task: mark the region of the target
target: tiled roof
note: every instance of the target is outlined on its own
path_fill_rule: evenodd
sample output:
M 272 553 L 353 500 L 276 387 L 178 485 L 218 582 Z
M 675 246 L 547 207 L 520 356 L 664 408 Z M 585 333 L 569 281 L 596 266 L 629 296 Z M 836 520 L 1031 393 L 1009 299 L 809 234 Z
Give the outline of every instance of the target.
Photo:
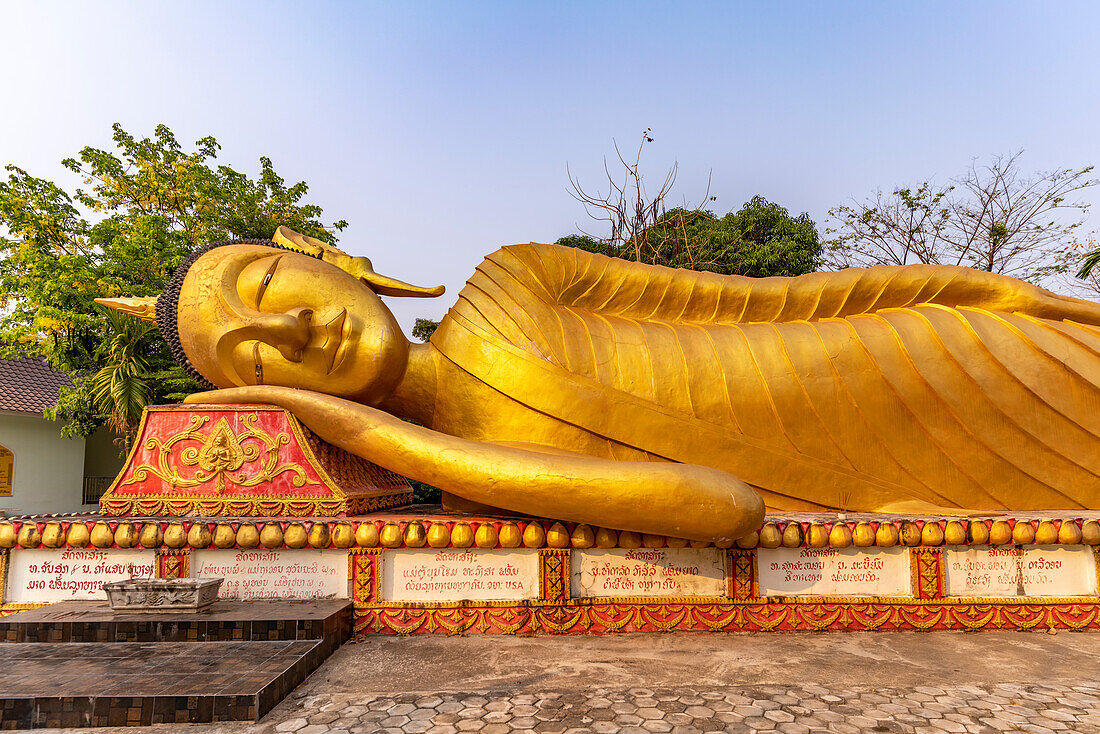
M 0 359 L 0 410 L 5 411 L 40 414 L 43 410 L 56 402 L 60 387 L 73 384 L 66 376 L 54 370 L 39 358 L 21 358 L 19 359 Z

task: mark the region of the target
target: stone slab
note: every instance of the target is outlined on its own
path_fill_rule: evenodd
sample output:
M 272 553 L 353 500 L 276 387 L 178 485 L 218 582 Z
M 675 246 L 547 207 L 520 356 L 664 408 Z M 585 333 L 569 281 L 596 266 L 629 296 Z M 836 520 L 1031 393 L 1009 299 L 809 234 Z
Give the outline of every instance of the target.
M 493 601 L 535 599 L 539 591 L 539 554 L 529 550 L 433 549 L 399 550 L 383 554 L 382 569 L 382 598 L 387 601 L 414 602 L 452 602 L 468 600 Z
M 75 600 L 107 600 L 102 588 L 104 582 L 121 580 L 132 577 L 149 577 L 153 575 L 155 550 L 115 549 L 26 549 L 16 548 L 9 553 L 7 584 L 4 596 L 5 603 L 45 603 Z
M 348 554 L 343 550 L 322 550 L 308 549 L 286 550 L 215 550 L 195 550 L 191 557 L 191 575 L 198 578 L 221 577 L 226 578 L 219 591 L 219 598 L 244 600 L 265 599 L 340 599 L 349 597 Z
M 909 596 L 912 585 L 908 548 L 900 547 L 866 549 L 850 547 L 845 549 L 829 548 L 791 548 L 757 549 L 757 561 L 759 592 L 761 596 L 796 596 L 811 595 L 834 596 Z
M 973 546 L 965 549 L 947 548 L 944 552 L 944 567 L 947 595 L 953 597 L 1017 598 L 1022 597 L 1093 597 L 1097 595 L 1097 572 L 1092 548 L 1086 546 Z
M 661 597 L 722 597 L 726 592 L 725 551 L 714 548 L 646 548 L 630 549 L 616 548 L 577 550 L 573 551 L 571 589 L 574 598 Z

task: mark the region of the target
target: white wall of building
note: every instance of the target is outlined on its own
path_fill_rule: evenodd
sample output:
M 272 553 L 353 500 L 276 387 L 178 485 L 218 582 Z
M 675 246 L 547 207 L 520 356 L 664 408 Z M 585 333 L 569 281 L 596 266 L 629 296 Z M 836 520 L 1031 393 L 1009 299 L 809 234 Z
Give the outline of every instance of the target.
M 79 438 L 65 439 L 60 436 L 60 424 L 49 421 L 40 416 L 14 413 L 0 413 L 0 444 L 15 453 L 12 496 L 0 496 L 0 511 L 9 514 L 55 513 L 81 511 L 96 507 L 81 505 L 85 460 L 85 441 Z

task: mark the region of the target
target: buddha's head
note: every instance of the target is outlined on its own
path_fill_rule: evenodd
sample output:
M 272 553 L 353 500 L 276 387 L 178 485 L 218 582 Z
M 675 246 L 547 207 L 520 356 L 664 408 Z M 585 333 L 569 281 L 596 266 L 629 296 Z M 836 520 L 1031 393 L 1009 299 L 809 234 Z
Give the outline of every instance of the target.
M 185 370 L 206 386 L 222 388 L 263 384 L 307 389 L 374 405 L 390 395 L 403 377 L 409 356 L 409 344 L 393 316 L 377 294 L 435 296 L 443 289 L 423 289 L 375 274 L 366 258 L 352 258 L 328 247 L 308 254 L 266 240 L 236 240 L 213 244 L 193 254 L 180 265 L 154 306 L 158 328 Z M 119 309 L 119 302 L 107 300 L 106 304 Z

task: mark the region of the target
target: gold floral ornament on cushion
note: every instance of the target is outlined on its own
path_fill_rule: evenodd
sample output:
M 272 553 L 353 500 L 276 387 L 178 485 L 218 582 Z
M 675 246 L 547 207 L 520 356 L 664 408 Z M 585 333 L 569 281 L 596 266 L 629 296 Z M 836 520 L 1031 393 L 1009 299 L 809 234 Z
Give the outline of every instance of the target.
M 286 472 L 292 472 L 292 484 L 296 487 L 320 483 L 308 477 L 299 463 L 279 463 L 280 448 L 291 441 L 289 434 L 280 432 L 274 436 L 257 427 L 257 414 L 245 414 L 240 418 L 246 429 L 235 435 L 226 417 L 222 417 L 207 434 L 200 431 L 210 419 L 200 414 L 192 416 L 190 427 L 162 441 L 155 436 L 147 439 L 145 449 L 156 452 L 157 465 L 143 464 L 135 467 L 133 475 L 118 486 L 146 481 L 151 473 L 174 489 L 196 487 L 215 480 L 218 494 L 225 493 L 227 479 L 237 486 L 245 488 L 258 486 Z M 184 476 L 179 470 L 180 465 L 197 468 L 190 477 Z M 202 442 L 199 446 L 183 442 Z

